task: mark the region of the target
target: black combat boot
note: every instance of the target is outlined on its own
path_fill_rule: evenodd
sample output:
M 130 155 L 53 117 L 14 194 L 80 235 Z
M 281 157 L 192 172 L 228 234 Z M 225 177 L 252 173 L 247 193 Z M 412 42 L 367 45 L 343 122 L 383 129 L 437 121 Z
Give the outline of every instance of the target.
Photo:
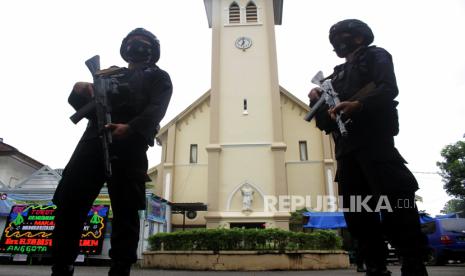
M 380 270 L 373 270 L 367 269 L 367 271 L 365 275 L 368 276 L 390 276 L 391 274 L 391 272 L 390 271 L 386 269 Z
M 384 263 L 372 264 L 371 264 L 368 262 L 366 262 L 366 276 L 390 276 L 391 274 L 391 272 L 389 271 Z
M 109 271 L 108 276 L 130 276 L 130 272 L 131 264 L 129 263 L 117 261 L 112 261 L 111 266 Z
M 54 264 L 52 267 L 52 272 L 51 276 L 73 276 L 74 272 L 74 266 L 72 265 Z
M 420 261 L 419 261 L 415 263 L 403 263 L 401 269 L 401 276 L 428 276 L 428 274 L 425 265 Z
M 357 265 L 356 271 L 359 272 L 366 272 L 366 269 L 364 265 L 362 263 L 361 265 Z
M 357 266 L 356 271 L 359 272 L 365 272 L 367 271 L 365 267 L 365 265 L 363 261 L 360 261 L 356 263 L 356 268 Z
M 384 258 L 382 259 L 376 258 L 378 259 L 372 259 L 368 258 L 365 260 L 366 272 L 365 276 L 389 276 L 392 274 L 391 273 L 387 268 Z

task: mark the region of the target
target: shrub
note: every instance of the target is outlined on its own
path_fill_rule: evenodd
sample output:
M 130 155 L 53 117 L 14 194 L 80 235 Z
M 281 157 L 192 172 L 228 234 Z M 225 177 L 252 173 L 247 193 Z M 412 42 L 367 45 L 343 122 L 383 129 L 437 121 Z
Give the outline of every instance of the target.
M 329 250 L 340 249 L 342 246 L 342 239 L 335 232 L 326 230 L 316 231 L 309 233 L 287 231 L 279 229 L 244 229 L 234 228 L 232 229 L 206 229 L 183 231 L 168 233 L 159 233 L 149 237 L 149 242 L 151 249 L 156 251 L 163 250 L 169 251 L 178 250 L 186 251 L 195 250 L 205 250 L 217 252 L 221 250 L 255 250 L 262 251 L 277 250 L 281 252 L 288 250 Z

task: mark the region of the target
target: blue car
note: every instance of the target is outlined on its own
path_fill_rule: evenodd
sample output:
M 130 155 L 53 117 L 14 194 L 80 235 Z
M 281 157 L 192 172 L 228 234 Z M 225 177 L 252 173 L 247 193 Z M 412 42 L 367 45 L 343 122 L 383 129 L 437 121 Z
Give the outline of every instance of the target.
M 444 218 L 440 219 L 434 219 L 428 222 L 422 223 L 422 231 L 427 235 L 430 254 L 430 263 L 434 265 L 444 265 L 450 260 L 454 260 L 465 261 L 465 218 Z

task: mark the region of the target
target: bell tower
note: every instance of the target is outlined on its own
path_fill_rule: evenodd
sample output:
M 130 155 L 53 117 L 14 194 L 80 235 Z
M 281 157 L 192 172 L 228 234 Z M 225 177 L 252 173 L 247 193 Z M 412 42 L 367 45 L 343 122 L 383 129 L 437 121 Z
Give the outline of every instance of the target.
M 212 67 L 210 101 L 210 135 L 208 149 L 208 212 L 206 218 L 208 228 L 214 228 L 221 225 L 226 227 L 232 223 L 262 223 L 269 227 L 288 228 L 289 213 L 270 212 L 264 210 L 265 196 L 279 196 L 288 194 L 285 163 L 286 144 L 284 142 L 278 78 L 277 59 L 274 27 L 281 24 L 283 0 L 204 0 L 209 26 L 212 30 Z M 246 198 L 240 191 L 251 190 Z

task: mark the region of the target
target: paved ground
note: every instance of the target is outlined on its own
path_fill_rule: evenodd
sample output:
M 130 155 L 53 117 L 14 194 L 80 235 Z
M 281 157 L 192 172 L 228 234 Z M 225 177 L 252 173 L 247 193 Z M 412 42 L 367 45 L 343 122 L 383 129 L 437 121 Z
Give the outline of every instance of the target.
M 246 276 L 266 276 L 290 275 L 301 276 L 305 275 L 320 276 L 339 276 L 363 276 L 363 273 L 356 273 L 353 269 L 341 270 L 309 271 L 279 271 L 257 272 L 215 272 L 193 271 L 157 270 L 141 269 L 134 269 L 130 276 L 178 276 L 185 275 L 196 276 L 207 275 L 212 276 L 216 275 L 229 276 L 237 275 Z M 50 269 L 48 266 L 20 265 L 4 265 L 0 265 L 0 276 L 50 276 Z M 465 265 L 446 265 L 448 266 L 434 267 L 428 267 L 429 276 L 465 276 Z M 75 276 L 107 276 L 108 267 L 100 267 L 78 266 L 76 270 Z M 393 276 L 400 276 L 399 266 L 391 266 L 389 269 L 393 272 Z

